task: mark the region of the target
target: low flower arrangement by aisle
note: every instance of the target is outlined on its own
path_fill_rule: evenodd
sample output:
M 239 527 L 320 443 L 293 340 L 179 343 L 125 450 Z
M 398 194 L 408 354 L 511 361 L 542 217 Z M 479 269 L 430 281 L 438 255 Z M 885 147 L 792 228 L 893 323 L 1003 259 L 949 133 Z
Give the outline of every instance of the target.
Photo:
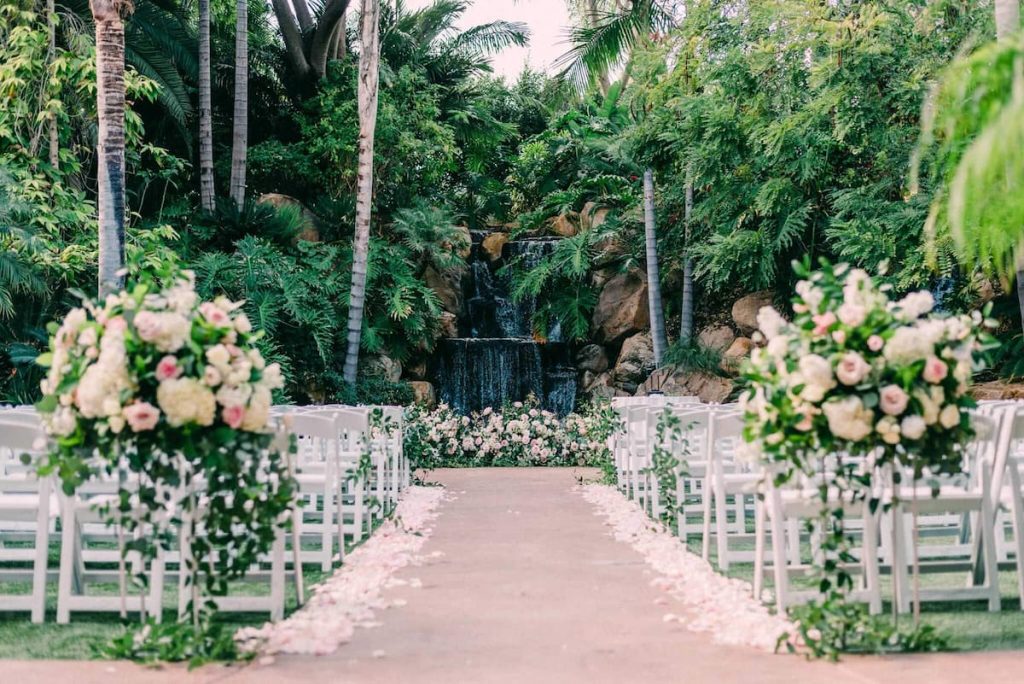
M 830 491 L 848 501 L 865 500 L 877 475 L 889 464 L 908 468 L 919 478 L 962 471 L 961 445 L 972 439 L 973 430 L 967 410 L 976 404 L 967 392 L 973 374 L 984 368 L 993 340 L 984 330 L 993 324 L 978 311 L 968 315 L 935 314 L 932 294 L 922 290 L 894 300 L 890 287 L 862 270 L 822 262 L 821 270 L 811 273 L 808 264 L 793 264 L 802 279 L 797 285 L 791 322 L 770 307 L 762 308 L 757 319 L 766 345 L 754 351 L 743 372 L 748 388 L 740 400 L 746 419 L 743 449 L 749 459 L 760 459 L 780 484 L 802 477 L 825 479 L 817 482 L 826 510 L 819 527 L 824 536 L 823 593 L 820 601 L 795 611 L 805 641 L 826 656 L 841 648 L 872 648 L 899 637 L 869 629 L 867 617 L 841 600 L 853 581 L 841 565 L 852 560 L 840 512 L 829 508 Z
M 240 304 L 226 299 L 199 301 L 188 272 L 166 275 L 169 286 L 163 290 L 151 280 L 97 302 L 86 299 L 59 324 L 50 324 L 50 349 L 38 362 L 50 369 L 42 384 L 43 398 L 37 405 L 51 439 L 50 452 L 39 471 L 58 475 L 65 493 L 72 496 L 82 484 L 100 477 L 119 484 L 119 496 L 102 511 L 110 523 L 119 525 L 126 540 L 123 553 L 138 552 L 147 563 L 176 545 L 179 534 L 190 534 L 192 553 L 187 565 L 191 583 L 192 619 L 187 624 L 198 650 L 232 649 L 229 637 L 211 640 L 213 597 L 225 594 L 229 580 L 242 577 L 259 557 L 269 550 L 279 530 L 288 524 L 296 488 L 287 463 L 292 441 L 270 424 L 271 392 L 284 384 L 278 364 L 266 364 L 256 344 L 263 334 L 253 329 Z M 129 635 L 118 655 L 131 655 L 148 641 Z M 158 632 L 148 625 L 145 632 L 154 644 L 168 628 Z M 189 649 L 190 640 L 176 639 L 179 648 Z M 204 654 L 180 653 L 181 659 Z
M 590 404 L 563 418 L 543 409 L 532 398 L 524 402 L 509 403 L 498 409 L 488 408 L 467 416 L 461 415 L 444 404 L 431 411 L 417 406 L 408 410 L 405 435 L 405 451 L 415 465 L 422 468 L 473 466 L 556 466 L 601 465 L 610 460 L 607 441 L 617 425 L 616 415 L 607 402 Z

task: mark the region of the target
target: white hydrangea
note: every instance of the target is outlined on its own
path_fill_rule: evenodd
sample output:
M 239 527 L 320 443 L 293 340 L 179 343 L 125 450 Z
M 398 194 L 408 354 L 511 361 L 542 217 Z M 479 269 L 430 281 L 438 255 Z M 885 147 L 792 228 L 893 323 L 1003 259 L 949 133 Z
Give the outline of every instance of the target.
M 771 306 L 763 306 L 758 313 L 756 319 L 759 328 L 767 340 L 772 340 L 780 335 L 787 325 L 787 321 Z
M 855 396 L 848 396 L 841 399 L 836 399 L 825 403 L 822 408 L 832 434 L 838 438 L 855 442 L 863 439 L 872 433 L 873 425 L 873 412 L 865 407 L 861 400 Z
M 191 378 L 179 378 L 162 381 L 157 388 L 157 401 L 160 408 L 165 414 L 170 425 L 176 427 L 189 423 L 194 423 L 204 426 L 213 425 L 216 409 L 216 401 L 213 393 L 198 380 Z

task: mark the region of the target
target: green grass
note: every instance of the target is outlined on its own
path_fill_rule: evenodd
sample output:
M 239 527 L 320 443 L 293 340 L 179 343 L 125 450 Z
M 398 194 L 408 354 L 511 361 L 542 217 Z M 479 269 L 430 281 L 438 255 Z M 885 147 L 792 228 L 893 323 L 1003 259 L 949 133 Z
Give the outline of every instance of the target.
M 961 651 L 1006 650 L 1024 650 L 1024 612 L 1020 608 L 1020 599 L 1017 594 L 1017 570 L 1002 570 L 999 577 L 1002 610 L 997 613 L 988 612 L 986 601 L 944 602 L 926 602 L 921 607 L 921 623 L 930 624 L 949 639 L 951 649 Z M 921 574 L 921 586 L 930 588 L 963 586 L 966 577 L 963 573 Z M 731 563 L 727 576 L 751 582 L 754 576 L 753 565 L 748 563 Z M 881 577 L 883 598 L 892 596 L 891 577 L 885 574 Z M 796 578 L 791 580 L 796 588 L 814 588 L 813 579 Z M 697 555 L 701 555 L 701 543 L 699 539 L 690 539 L 688 549 Z M 885 600 L 883 607 L 883 619 L 892 620 L 892 604 Z M 899 615 L 899 625 L 910 625 L 913 618 L 909 615 Z M 710 560 L 717 568 L 715 544 L 711 544 Z M 735 544 L 732 548 L 753 550 L 752 544 Z M 767 577 L 764 585 L 768 591 L 772 588 L 771 578 Z
M 56 578 L 48 583 L 46 621 L 42 624 L 30 624 L 28 612 L 10 613 L 0 611 L 0 659 L 87 659 L 93 657 L 93 650 L 124 630 L 126 624 L 132 624 L 132 614 L 125 624 L 116 613 L 74 613 L 69 625 L 56 625 Z M 223 614 L 220 619 L 233 628 L 262 625 L 267 619 L 266 613 L 248 614 Z M 177 584 L 173 579 L 165 592 L 163 604 L 163 620 L 174 620 L 177 609 Z M 238 582 L 231 585 L 231 595 L 263 595 L 270 591 L 267 583 Z M 321 571 L 305 570 L 304 575 L 307 598 L 313 585 L 324 580 L 326 576 Z M 119 592 L 116 584 L 89 584 L 89 594 L 113 595 Z M 0 583 L 0 593 L 29 593 L 28 583 Z M 287 583 L 286 612 L 294 611 L 297 606 L 294 583 Z

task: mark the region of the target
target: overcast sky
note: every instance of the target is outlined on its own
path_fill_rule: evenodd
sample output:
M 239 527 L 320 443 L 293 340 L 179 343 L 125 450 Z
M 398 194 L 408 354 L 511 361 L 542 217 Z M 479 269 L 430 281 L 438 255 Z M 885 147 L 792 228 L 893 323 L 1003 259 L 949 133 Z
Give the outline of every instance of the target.
M 569 19 L 564 0 L 476 0 L 463 16 L 461 26 L 468 27 L 501 19 L 509 21 L 520 21 L 527 24 L 531 31 L 530 43 L 526 48 L 511 47 L 492 57 L 492 64 L 496 74 L 506 76 L 506 80 L 514 81 L 526 63 L 537 70 L 548 70 L 553 62 L 567 51 L 566 35 Z M 430 5 L 434 0 L 406 0 L 407 7 L 414 9 Z

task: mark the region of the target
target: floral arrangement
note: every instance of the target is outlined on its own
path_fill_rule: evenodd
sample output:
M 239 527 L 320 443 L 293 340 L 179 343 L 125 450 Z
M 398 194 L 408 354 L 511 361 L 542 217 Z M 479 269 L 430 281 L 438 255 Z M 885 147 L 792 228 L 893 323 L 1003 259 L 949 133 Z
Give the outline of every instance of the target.
M 458 466 L 593 465 L 608 459 L 607 439 L 613 429 L 614 413 L 595 405 L 561 418 L 552 412 L 540 409 L 534 399 L 523 402 L 509 403 L 497 409 L 488 408 L 467 416 L 460 415 L 444 404 L 430 411 L 418 406 L 409 410 L 405 435 L 405 450 L 419 467 Z
M 940 316 L 933 313 L 933 295 L 923 290 L 892 300 L 889 289 L 862 270 L 826 264 L 814 274 L 797 264 L 805 278 L 797 284 L 791 323 L 769 306 L 759 311 L 758 322 L 766 346 L 754 350 L 743 374 L 750 387 L 740 399 L 746 415 L 747 456 L 815 472 L 816 458 L 824 454 L 863 455 L 880 448 L 881 462 L 890 459 L 935 473 L 958 472 L 961 458 L 955 447 L 973 436 L 966 410 L 976 405 L 967 392 L 972 375 L 985 365 L 985 352 L 992 347 L 982 314 Z
M 942 649 L 947 642 L 929 626 L 916 624 L 908 634 L 867 614 L 863 606 L 846 602 L 846 593 L 854 584 L 847 567 L 855 561 L 841 506 L 834 504 L 833 491 L 844 501 L 861 501 L 877 495 L 873 485 L 880 465 L 897 464 L 911 469 L 915 478 L 962 472 L 961 448 L 974 434 L 967 410 L 976 404 L 967 392 L 972 375 L 983 368 L 993 341 L 984 328 L 995 325 L 978 312 L 967 315 L 938 315 L 931 293 L 923 291 L 893 299 L 890 288 L 864 271 L 822 261 L 822 269 L 812 273 L 807 264 L 793 264 L 801 280 L 796 287 L 792 322 L 767 306 L 757 316 L 764 346 L 754 350 L 743 371 L 748 387 L 740 399 L 745 415 L 743 451 L 770 466 L 777 484 L 801 475 L 820 478 L 815 489 L 822 503 L 819 519 L 807 521 L 819 532 L 820 555 L 815 556 L 821 594 L 816 600 L 789 610 L 802 642 L 812 655 L 836 659 L 841 651 L 926 650 Z
M 283 384 L 279 365 L 266 363 L 255 343 L 262 339 L 238 304 L 221 297 L 211 301 L 199 301 L 190 272 L 164 274 L 170 285 L 162 291 L 156 281 L 148 281 L 98 302 L 84 299 L 81 307 L 72 309 L 60 324 L 51 323 L 49 352 L 38 359 L 49 371 L 42 383 L 43 398 L 37 405 L 53 446 L 40 471 L 58 474 L 68 495 L 95 476 L 118 477 L 122 494 L 106 516 L 134 534 L 131 548 L 150 560 L 173 543 L 175 528 L 186 520 L 204 531 L 193 537 L 192 586 L 210 596 L 225 593 L 229 579 L 241 576 L 270 547 L 278 529 L 287 522 L 295 490 L 285 453 L 294 447 L 270 422 L 271 394 Z M 198 592 L 193 594 L 193 610 L 200 609 Z

